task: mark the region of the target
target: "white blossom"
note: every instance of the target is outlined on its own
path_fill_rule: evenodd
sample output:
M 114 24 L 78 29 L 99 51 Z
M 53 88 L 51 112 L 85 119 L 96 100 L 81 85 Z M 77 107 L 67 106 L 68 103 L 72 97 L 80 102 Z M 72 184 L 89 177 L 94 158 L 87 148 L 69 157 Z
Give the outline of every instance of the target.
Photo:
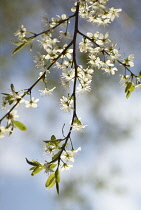
M 25 25 L 21 25 L 20 29 L 17 30 L 14 34 L 16 37 L 17 35 L 20 40 L 24 39 L 27 31 L 25 27 L 23 26 Z
M 134 54 L 129 55 L 126 59 L 123 59 L 122 63 L 129 67 L 133 67 L 134 65 L 133 58 L 134 60 Z
M 19 116 L 18 114 L 17 116 L 17 110 L 14 110 L 8 114 L 7 118 L 9 123 L 14 120 L 20 117 Z
M 47 173 L 52 172 L 54 171 L 51 169 L 50 170 L 50 165 L 47 163 L 46 162 L 43 166 L 45 173 L 49 174 Z
M 80 131 L 80 133 L 83 129 L 84 128 L 88 125 L 83 125 L 80 120 L 82 119 L 80 118 L 78 119 L 77 117 L 74 121 L 72 127 L 74 132 L 75 131 Z
M 25 101 L 25 105 L 26 103 L 25 107 L 27 108 L 32 107 L 33 108 L 37 108 L 38 104 L 37 106 L 37 101 L 38 103 L 39 99 L 35 99 L 35 101 L 33 96 L 30 100 L 31 101 Z
M 69 98 L 69 99 L 64 96 L 63 96 L 61 100 L 60 98 L 61 108 L 61 109 L 65 111 L 66 112 L 70 112 L 72 108 L 72 104 L 73 102 L 72 98 Z
M 73 165 L 65 163 L 64 163 L 62 167 L 61 166 L 61 171 L 68 170 L 72 167 L 73 167 Z
M 55 87 L 51 89 L 46 88 L 43 90 L 39 90 L 42 97 L 43 96 L 47 95 L 51 96 L 52 94 L 52 93 L 56 87 Z
M 71 34 L 68 32 L 61 31 L 59 32 L 60 34 L 60 38 L 66 38 L 71 39 Z
M 118 72 L 118 70 L 115 66 L 114 68 L 114 64 L 109 60 L 108 59 L 105 63 L 104 67 L 100 68 L 103 70 L 109 74 L 110 74 L 114 75 L 117 70 Z
M 68 150 L 64 151 L 62 155 L 61 154 L 61 159 L 64 160 L 74 162 L 74 158 L 75 154 L 79 151 L 81 151 L 81 147 L 80 147 L 76 150 L 72 149 L 74 150 Z
M 7 133 L 7 129 L 3 126 L 0 126 L 0 138 L 3 138 L 6 133 Z
M 79 46 L 80 52 L 88 52 L 88 50 L 90 50 L 92 46 L 92 44 L 90 40 L 83 38 L 82 37 L 82 42 L 79 43 Z

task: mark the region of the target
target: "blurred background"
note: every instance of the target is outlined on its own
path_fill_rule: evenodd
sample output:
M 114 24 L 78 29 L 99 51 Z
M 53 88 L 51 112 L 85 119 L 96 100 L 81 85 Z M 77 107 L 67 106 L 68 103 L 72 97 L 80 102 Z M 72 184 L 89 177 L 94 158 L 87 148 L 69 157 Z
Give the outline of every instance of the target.
M 60 86 L 59 73 L 54 70 L 50 79 L 50 88 L 57 86 L 53 96 L 40 98 L 39 107 L 36 109 L 27 109 L 22 105 L 17 109 L 20 116 L 19 120 L 27 126 L 28 130 L 25 132 L 16 129 L 13 135 L 0 140 L 0 205 L 2 210 L 30 210 L 28 209 L 70 210 L 140 210 L 141 202 L 141 128 L 141 91 L 134 92 L 128 100 L 125 97 L 124 89 L 119 82 L 119 74 L 123 74 L 124 70 L 120 66 L 118 71 L 115 76 L 108 76 L 108 75 L 96 70 L 94 74 L 92 91 L 88 94 L 84 95 L 80 95 L 78 99 L 79 113 L 84 124 L 88 125 L 83 133 L 73 133 L 73 140 L 75 149 L 81 146 L 82 150 L 77 157 L 73 167 L 69 172 L 62 172 L 60 190 L 60 196 L 56 196 L 55 188 L 46 191 L 44 184 L 47 178 L 46 174 L 41 173 L 31 178 L 29 170 L 30 166 L 26 163 L 25 158 L 43 161 L 47 158 L 43 153 L 43 140 L 48 140 L 53 133 L 60 139 L 63 124 L 69 122 L 71 115 L 65 113 L 59 109 L 59 98 L 64 95 L 64 91 Z M 49 19 L 53 16 L 64 14 L 71 15 L 70 8 L 72 1 L 58 0 L 27 0 L 23 1 L 15 0 L 0 0 L 0 92 L 10 92 L 10 83 L 13 83 L 17 91 L 31 86 L 38 76 L 38 70 L 34 68 L 33 57 L 36 53 L 37 49 L 36 43 L 33 47 L 33 51 L 31 53 L 27 47 L 11 57 L 11 53 L 14 47 L 9 40 L 15 41 L 14 34 L 22 23 L 29 31 L 38 32 L 42 31 L 42 24 L 41 19 L 47 12 Z M 85 33 L 89 31 L 94 32 L 98 30 L 104 32 L 109 31 L 111 39 L 118 44 L 118 48 L 123 56 L 127 56 L 131 54 L 135 54 L 135 67 L 131 69 L 136 73 L 140 71 L 141 41 L 141 5 L 139 0 L 124 0 L 126 1 L 117 0 L 115 1 L 110 1 L 109 5 L 123 10 L 119 18 L 114 21 L 110 26 L 99 29 L 89 24 L 84 21 L 80 20 L 80 29 Z M 33 91 L 33 97 L 39 98 L 39 90 L 44 87 L 40 84 Z M 85 63 L 85 58 L 81 57 L 80 63 Z M 2 109 L 0 115 L 3 116 L 4 112 Z

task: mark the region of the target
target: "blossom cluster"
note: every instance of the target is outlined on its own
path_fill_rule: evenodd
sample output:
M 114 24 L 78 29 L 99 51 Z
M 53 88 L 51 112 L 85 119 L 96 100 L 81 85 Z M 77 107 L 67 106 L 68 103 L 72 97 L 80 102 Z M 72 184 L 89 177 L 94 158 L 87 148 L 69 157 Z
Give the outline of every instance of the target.
M 109 0 L 98 0 L 100 1 L 92 0 L 80 0 L 80 7 L 79 14 L 80 12 L 80 17 L 87 19 L 88 22 L 95 23 L 99 25 L 100 27 L 100 25 L 104 26 L 110 24 L 115 18 L 119 16 L 119 12 L 123 11 L 121 10 L 123 9 L 116 9 L 112 7 L 110 8 L 105 6 L 108 1 Z M 76 9 L 77 2 L 75 2 L 75 4 L 72 9 L 73 13 Z
M 28 164 L 32 165 L 31 171 L 32 171 L 31 175 L 35 175 L 43 169 L 49 176 L 45 185 L 50 188 L 56 184 L 57 193 L 59 192 L 60 170 L 67 170 L 74 166 L 69 162 L 74 162 L 74 158 L 77 152 L 81 150 L 80 146 L 77 150 L 73 150 L 73 144 L 71 138 L 71 133 L 74 131 L 82 131 L 86 127 L 78 116 L 77 109 L 77 95 L 84 93 L 88 93 L 91 89 L 92 82 L 95 71 L 101 71 L 110 75 L 114 75 L 119 71 L 116 64 L 118 64 L 124 67 L 125 71 L 124 75 L 120 75 L 121 83 L 124 84 L 127 99 L 136 88 L 141 87 L 140 76 L 141 78 L 141 72 L 137 77 L 129 68 L 134 66 L 134 55 L 132 54 L 124 58 L 120 55 L 115 43 L 113 43 L 109 37 L 109 33 L 91 32 L 84 33 L 79 30 L 79 17 L 93 24 L 105 26 L 111 23 L 117 17 L 122 10 L 120 9 L 110 8 L 106 6 L 107 0 L 76 0 L 71 10 L 74 14 L 70 16 L 63 14 L 60 16 L 52 17 L 50 21 L 45 16 L 44 21 L 44 26 L 47 28 L 42 32 L 37 34 L 29 31 L 23 25 L 15 32 L 15 36 L 18 38 L 19 42 L 11 42 L 16 45 L 17 45 L 12 54 L 14 54 L 20 50 L 26 45 L 34 41 L 38 37 L 37 41 L 42 49 L 42 54 L 39 50 L 34 57 L 35 68 L 37 68 L 39 76 L 32 86 L 27 89 L 16 92 L 13 85 L 11 85 L 11 93 L 3 93 L 3 99 L 2 108 L 13 105 L 7 112 L 0 120 L 0 124 L 5 118 L 7 121 L 6 126 L 0 126 L 0 138 L 4 137 L 6 133 L 12 134 L 15 127 L 26 131 L 26 127 L 20 122 L 15 119 L 18 118 L 17 111 L 13 109 L 21 103 L 25 104 L 25 108 L 37 108 L 39 99 L 35 99 L 32 95 L 32 90 L 39 82 L 43 83 L 44 88 L 39 91 L 41 96 L 45 96 L 52 95 L 56 87 L 49 87 L 48 82 L 48 75 L 51 71 L 52 67 L 59 71 L 61 76 L 60 80 L 63 87 L 65 86 L 66 94 L 61 96 L 60 101 L 60 109 L 66 112 L 70 112 L 72 116 L 68 133 L 65 136 L 63 128 L 62 129 L 63 138 L 59 139 L 52 135 L 50 140 L 46 141 L 45 153 L 51 155 L 51 160 L 44 163 L 40 163 L 36 161 L 31 161 L 27 160 Z M 80 59 L 76 58 L 81 54 L 85 55 L 87 61 L 85 67 L 80 63 Z M 71 21 L 74 17 L 74 30 L 72 33 Z M 81 41 L 77 44 L 77 36 L 81 37 Z M 26 101 L 25 96 L 30 98 Z M 69 151 L 68 148 L 71 144 L 71 148 Z M 26 35 L 28 34 L 32 35 L 30 37 Z

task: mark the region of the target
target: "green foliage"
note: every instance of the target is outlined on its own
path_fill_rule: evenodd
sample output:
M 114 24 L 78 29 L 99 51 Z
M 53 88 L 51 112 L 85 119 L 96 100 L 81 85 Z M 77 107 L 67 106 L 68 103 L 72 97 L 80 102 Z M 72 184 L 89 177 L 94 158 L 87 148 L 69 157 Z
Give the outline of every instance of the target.
M 135 90 L 135 86 L 132 82 L 128 82 L 127 81 L 125 91 L 127 100 L 130 96 L 132 91 L 133 92 Z
M 16 48 L 12 51 L 12 55 L 13 55 L 19 51 L 29 43 L 26 42 L 24 42 L 21 44 Z
M 56 164 L 50 164 L 50 169 L 52 169 L 56 167 Z
M 60 172 L 58 168 L 57 169 L 55 172 L 55 176 L 56 182 L 60 183 Z
M 23 43 L 23 41 L 21 41 L 15 42 L 11 40 L 10 42 L 15 45 L 18 46 L 22 45 Z
M 61 153 L 61 151 L 59 151 L 59 152 L 55 154 L 52 158 L 52 161 L 56 161 L 60 155 Z
M 65 139 L 55 139 L 57 138 L 53 135 L 52 135 L 50 140 L 44 141 L 46 144 L 46 146 L 50 146 L 51 145 L 57 148 L 61 147 L 60 146 L 60 142 L 64 140 Z
M 139 77 L 141 77 L 141 70 L 139 73 Z
M 55 172 L 51 173 L 46 182 L 45 185 L 48 189 L 52 188 L 56 183 L 56 188 L 57 194 L 59 194 L 59 190 L 60 176 L 60 172 L 58 168 L 57 168 Z
M 17 47 L 13 50 L 11 55 L 13 55 L 19 51 L 23 48 L 30 42 L 35 39 L 35 37 L 31 37 L 29 38 L 25 37 L 24 40 L 24 41 L 17 42 L 11 41 L 11 43 L 17 46 L 19 47 Z
M 31 167 L 33 168 L 29 170 L 33 170 L 31 174 L 33 176 L 40 172 L 42 169 L 43 171 L 43 167 L 41 166 L 34 166 L 36 167 Z
M 27 163 L 33 166 L 34 167 L 32 167 L 28 170 L 32 171 L 31 176 L 33 176 L 37 174 L 41 171 L 42 171 L 44 167 L 43 166 L 42 164 L 37 161 L 32 160 L 34 161 L 30 161 L 26 158 Z
M 48 189 L 53 187 L 54 186 L 56 182 L 55 177 L 55 172 L 54 172 L 51 174 L 50 175 L 47 180 L 45 184 L 45 185 Z
M 27 130 L 26 126 L 22 123 L 18 121 L 16 121 L 14 120 L 13 122 L 15 126 L 19 129 L 23 131 L 26 131 Z
M 30 165 L 35 166 L 40 166 L 41 164 L 37 161 L 32 160 L 34 161 L 30 161 L 26 158 L 25 158 L 27 163 Z

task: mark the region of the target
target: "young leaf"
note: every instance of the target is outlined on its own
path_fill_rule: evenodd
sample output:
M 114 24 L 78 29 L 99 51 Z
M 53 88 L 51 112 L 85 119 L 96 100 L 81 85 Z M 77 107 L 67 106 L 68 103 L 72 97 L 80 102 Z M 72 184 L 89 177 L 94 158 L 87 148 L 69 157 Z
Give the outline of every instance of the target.
M 130 97 L 131 93 L 130 91 L 127 91 L 126 96 L 127 99 Z
M 59 184 L 60 183 L 56 182 L 56 189 L 58 196 L 59 194 Z
M 29 170 L 31 171 L 35 169 L 37 167 L 35 166 L 31 167 Z
M 128 83 L 125 89 L 125 93 L 129 91 L 129 92 L 133 92 L 135 89 L 135 87 L 133 83 L 132 82 L 128 82 Z
M 10 85 L 12 93 L 15 93 L 15 89 L 13 84 Z
M 10 42 L 15 45 L 18 46 L 19 46 L 24 42 L 15 42 L 11 40 Z
M 50 169 L 52 169 L 56 167 L 56 164 L 52 164 L 48 167 L 50 167 Z
M 26 131 L 27 130 L 26 126 L 22 123 L 18 121 L 13 121 L 14 125 L 19 129 L 23 131 Z
M 130 92 L 133 92 L 135 89 L 135 87 L 133 83 L 132 84 L 130 88 Z
M 42 165 L 38 162 L 36 161 L 30 161 L 26 158 L 25 158 L 27 163 L 30 165 L 36 166 L 37 167 Z
M 55 182 L 55 172 L 53 172 L 48 178 L 45 184 L 46 187 L 51 188 L 54 186 Z
M 141 70 L 139 73 L 139 77 L 141 77 Z
M 53 141 L 57 139 L 56 138 L 53 134 L 51 137 L 52 142 Z
M 55 176 L 56 182 L 58 182 L 59 184 L 60 180 L 60 172 L 58 168 L 57 169 L 55 172 Z
M 13 50 L 12 55 L 16 53 L 24 47 L 27 43 L 28 42 L 25 42 L 23 43 L 19 46 Z
M 44 167 L 38 166 L 36 167 L 35 167 L 31 174 L 33 176 L 40 172 L 43 168 Z
M 59 152 L 55 154 L 52 158 L 52 161 L 57 160 L 58 156 L 59 158 L 60 152 L 59 150 Z

